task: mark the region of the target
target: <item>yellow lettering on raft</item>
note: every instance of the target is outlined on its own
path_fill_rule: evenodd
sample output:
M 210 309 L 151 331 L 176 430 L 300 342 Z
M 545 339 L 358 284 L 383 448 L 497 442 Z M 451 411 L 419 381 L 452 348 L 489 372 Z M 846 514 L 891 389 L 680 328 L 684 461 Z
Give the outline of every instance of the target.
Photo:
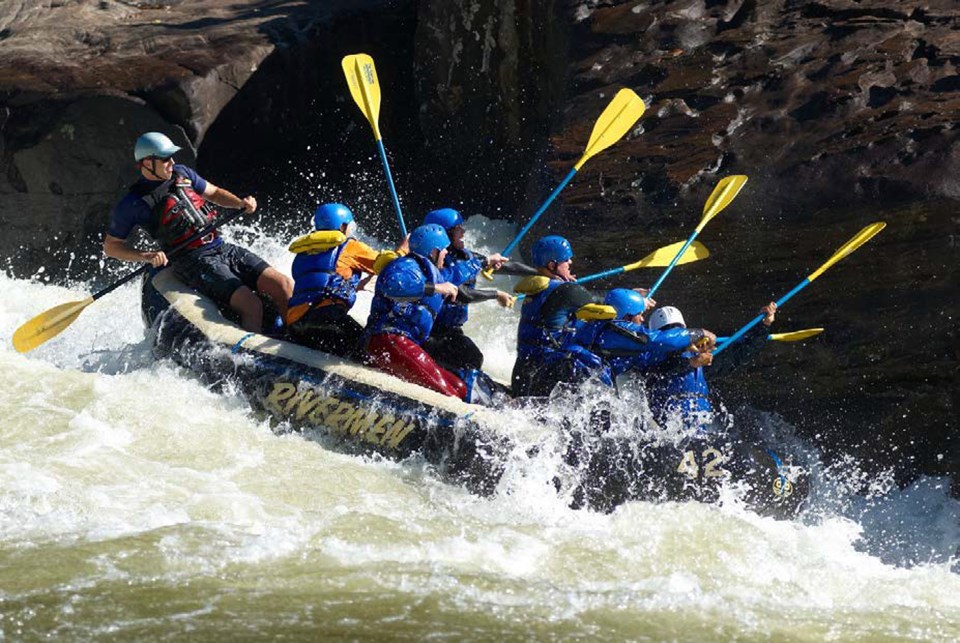
M 318 389 L 307 386 L 300 388 L 291 382 L 277 381 L 263 403 L 266 408 L 278 415 L 288 416 L 292 419 L 326 427 L 331 430 L 352 436 L 359 440 L 396 449 L 417 425 L 386 412 L 381 416 L 378 412 L 359 408 L 353 404 L 321 393 Z
M 300 396 L 300 401 L 297 407 L 295 417 L 297 420 L 301 420 L 306 415 L 311 412 L 320 400 L 320 396 L 314 391 L 310 389 L 305 389 Z
M 335 398 L 327 396 L 323 396 L 318 401 L 313 410 L 307 418 L 307 421 L 315 425 L 319 425 L 324 424 L 324 419 L 331 409 L 337 405 L 339 401 Z
M 351 421 L 344 429 L 351 435 L 360 440 L 364 433 L 372 425 L 371 411 L 362 408 L 358 408 Z
M 415 427 L 415 423 L 407 423 L 406 425 L 398 434 L 388 445 L 392 448 L 396 449 L 399 445 L 406 437 Z
M 394 421 L 395 417 L 390 414 L 385 414 L 378 419 L 363 435 L 363 439 L 374 444 L 381 444 L 383 436 L 386 430 L 387 425 Z
M 267 409 L 279 414 L 283 413 L 280 403 L 286 400 L 295 393 L 296 389 L 295 385 L 291 383 L 278 381 L 274 383 L 273 389 L 263 403 Z
M 324 424 L 330 428 L 330 429 L 342 432 L 343 430 L 342 424 L 345 418 L 349 417 L 352 413 L 354 409 L 352 405 L 346 402 L 340 401 L 339 405 L 334 410 L 328 414 L 324 420 Z
M 383 438 L 381 444 L 385 444 L 391 448 L 397 448 L 402 441 L 406 436 L 414 427 L 414 423 L 408 423 L 401 418 L 394 423 Z

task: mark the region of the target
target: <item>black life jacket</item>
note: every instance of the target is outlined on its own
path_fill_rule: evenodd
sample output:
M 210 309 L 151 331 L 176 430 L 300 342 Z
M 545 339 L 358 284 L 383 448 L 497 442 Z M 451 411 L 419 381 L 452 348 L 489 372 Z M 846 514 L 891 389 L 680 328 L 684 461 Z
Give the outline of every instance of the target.
M 213 220 L 215 212 L 202 196 L 193 189 L 191 181 L 175 171 L 172 177 L 153 188 L 148 190 L 149 184 L 138 183 L 131 187 L 131 191 L 141 197 L 151 210 L 151 217 L 146 227 L 147 231 L 161 246 L 164 251 L 170 250 L 200 230 Z M 195 249 L 211 242 L 219 236 L 214 230 L 208 235 L 189 244 L 187 249 Z

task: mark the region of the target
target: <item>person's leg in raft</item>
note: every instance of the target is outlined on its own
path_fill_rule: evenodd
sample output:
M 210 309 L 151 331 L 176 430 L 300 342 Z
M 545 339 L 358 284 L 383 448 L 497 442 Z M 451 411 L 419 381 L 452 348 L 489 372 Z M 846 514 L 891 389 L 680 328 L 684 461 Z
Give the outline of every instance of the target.
M 290 333 L 297 343 L 332 354 L 362 361 L 364 356 L 359 349 L 364 331 L 363 327 L 350 316 L 346 308 L 336 305 L 329 305 L 318 308 L 313 308 L 289 326 Z
M 382 370 L 402 379 L 463 400 L 467 393 L 466 385 L 460 378 L 439 366 L 431 356 L 418 345 L 407 337 L 393 334 L 379 334 L 371 337 L 368 343 L 367 350 L 373 364 Z
M 461 328 L 439 330 L 435 329 L 433 334 L 424 342 L 423 347 L 435 360 L 449 370 L 460 369 L 466 369 L 481 370 L 484 358 L 483 354 L 472 339 L 464 334 Z
M 525 359 L 518 358 L 513 369 L 511 381 L 512 392 L 515 397 L 548 397 L 558 383 L 572 381 L 572 369 L 568 360 L 556 359 L 546 363 L 533 357 Z
M 241 321 L 241 326 L 249 332 L 260 333 L 263 329 L 262 323 L 263 319 L 263 304 L 257 295 L 246 286 L 239 286 L 229 298 L 229 304 L 231 308 L 239 314 Z
M 289 299 L 292 297 L 294 285 L 293 280 L 272 267 L 267 267 L 260 275 L 256 282 L 256 289 L 270 297 L 276 306 L 282 320 L 286 317 Z
M 202 254 L 195 259 L 175 264 L 173 269 L 177 275 L 192 287 L 213 299 L 221 309 L 230 308 L 240 317 L 240 324 L 245 330 L 258 333 L 262 331 L 263 306 L 259 298 L 244 282 L 243 278 L 234 271 L 229 253 L 222 247 Z
M 224 243 L 222 252 L 231 269 L 249 289 L 265 294 L 274 302 L 281 319 L 285 319 L 289 300 L 292 296 L 294 284 L 292 278 L 282 274 L 253 252 L 230 243 Z

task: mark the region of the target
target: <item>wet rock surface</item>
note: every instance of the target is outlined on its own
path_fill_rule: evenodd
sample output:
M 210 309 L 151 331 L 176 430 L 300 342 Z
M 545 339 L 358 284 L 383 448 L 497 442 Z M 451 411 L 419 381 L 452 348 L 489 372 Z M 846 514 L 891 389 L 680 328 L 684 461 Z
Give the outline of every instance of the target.
M 751 177 L 739 198 L 698 237 L 714 254 L 706 261 L 676 269 L 656 298 L 682 308 L 689 321 L 726 335 L 754 315 L 760 304 L 784 294 L 868 222 L 886 220 L 887 230 L 820 278 L 783 308 L 780 330 L 825 326 L 828 332 L 803 344 L 771 346 L 740 378 L 715 383 L 733 408 L 742 401 L 778 412 L 832 452 L 852 452 L 875 468 L 894 467 L 903 476 L 957 472 L 960 350 L 957 201 L 960 197 L 960 150 L 953 121 L 960 105 L 960 9 L 952 2 L 685 0 L 643 2 L 534 0 L 334 2 L 10 1 L 0 4 L 0 248 L 11 273 L 31 275 L 42 265 L 53 279 L 100 276 L 99 241 L 111 207 L 134 176 L 129 145 L 144 129 L 170 132 L 207 177 L 238 192 L 257 191 L 264 203 L 307 212 L 319 199 L 357 199 L 360 213 L 387 237 L 396 229 L 369 130 L 346 95 L 338 62 L 344 54 L 367 50 L 376 59 L 385 96 L 380 122 L 409 221 L 435 205 L 463 203 L 465 210 L 525 221 L 581 154 L 594 120 L 619 86 L 632 87 L 648 104 L 647 114 L 624 140 L 590 160 L 521 247 L 549 230 L 572 238 L 580 274 L 631 262 L 661 245 L 686 238 L 700 220 L 702 204 L 720 177 L 737 172 Z M 657 273 L 636 275 L 603 285 L 649 285 Z

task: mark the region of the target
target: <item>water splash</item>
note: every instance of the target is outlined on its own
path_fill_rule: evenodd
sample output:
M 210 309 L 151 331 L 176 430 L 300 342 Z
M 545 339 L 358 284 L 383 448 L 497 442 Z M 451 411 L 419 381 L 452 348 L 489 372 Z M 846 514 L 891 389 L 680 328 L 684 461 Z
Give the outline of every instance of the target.
M 555 405 L 552 425 L 524 423 L 522 409 L 503 411 L 504 429 L 538 450 L 517 449 L 494 497 L 481 498 L 439 481 L 422 461 L 400 463 L 337 454 L 294 434 L 279 435 L 230 388 L 214 392 L 169 362 L 154 360 L 140 321 L 138 289 L 132 283 L 89 308 L 66 332 L 28 355 L 17 355 L 5 341 L 0 358 L 6 382 L 0 395 L 0 540 L 1 634 L 15 639 L 45 636 L 151 638 L 258 631 L 268 636 L 373 636 L 401 623 L 410 637 L 427 630 L 445 636 L 580 638 L 788 638 L 799 640 L 858 637 L 951 640 L 960 637 L 960 576 L 956 572 L 960 509 L 945 480 L 926 478 L 901 491 L 885 478 L 867 486 L 855 461 L 823 466 L 813 452 L 807 455 L 815 477 L 811 505 L 796 521 L 777 521 L 749 512 L 732 497 L 719 504 L 631 502 L 608 514 L 571 510 L 572 484 L 557 491 L 556 478 L 565 472 L 563 437 L 545 430 L 566 418 L 590 422 L 586 404 Z M 0 333 L 5 337 L 39 311 L 89 294 L 87 285 L 57 286 L 1 276 Z M 475 307 L 469 326 L 497 375 L 510 375 L 515 314 L 488 303 Z M 469 242 L 482 251 L 501 248 L 511 229 L 474 217 L 468 221 Z M 754 413 L 758 433 L 804 453 L 795 429 L 773 414 Z M 278 266 L 286 265 L 286 241 L 245 229 L 253 248 Z M 631 393 L 609 400 L 644 416 L 643 398 Z M 748 421 L 749 411 L 733 410 L 733 422 Z M 637 429 L 614 423 L 615 432 Z

